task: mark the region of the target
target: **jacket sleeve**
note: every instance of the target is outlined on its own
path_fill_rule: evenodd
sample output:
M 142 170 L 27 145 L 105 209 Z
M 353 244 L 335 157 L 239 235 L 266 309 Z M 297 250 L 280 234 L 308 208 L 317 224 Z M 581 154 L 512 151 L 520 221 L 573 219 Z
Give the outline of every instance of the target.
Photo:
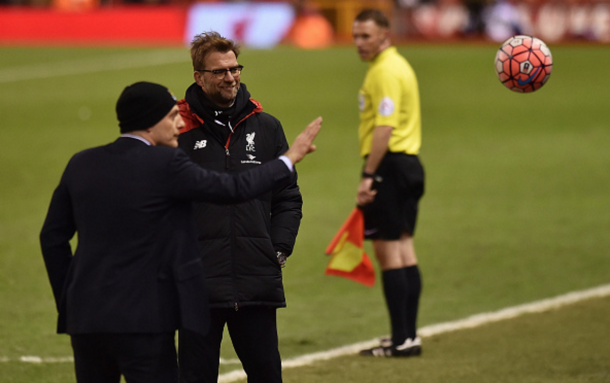
M 64 180 L 65 172 L 64 176 L 55 190 L 53 194 L 46 218 L 40 234 L 40 240 L 41 248 L 47 272 L 54 296 L 58 311 L 60 306 L 64 286 L 72 260 L 72 252 L 70 241 L 76 231 L 76 226 L 73 217 L 72 206 L 68 190 Z
M 303 201 L 297 181 L 298 178 L 296 168 L 291 177 L 290 182 L 285 185 L 274 188 L 272 197 L 271 216 L 271 239 L 275 250 L 284 252 L 288 256 L 292 254 L 302 217 L 302 209 Z M 280 123 L 276 119 L 277 123 L 276 137 L 277 157 L 287 151 L 289 147 L 284 132 Z
M 211 203 L 224 204 L 231 204 L 252 199 L 270 191 L 275 186 L 282 186 L 290 182 L 292 173 L 281 160 L 276 159 L 256 168 L 236 174 L 220 173 L 204 169 L 192 162 L 182 150 L 175 150 L 174 155 L 168 166 L 169 176 L 169 181 L 172 186 L 172 194 L 175 198 L 194 200 Z

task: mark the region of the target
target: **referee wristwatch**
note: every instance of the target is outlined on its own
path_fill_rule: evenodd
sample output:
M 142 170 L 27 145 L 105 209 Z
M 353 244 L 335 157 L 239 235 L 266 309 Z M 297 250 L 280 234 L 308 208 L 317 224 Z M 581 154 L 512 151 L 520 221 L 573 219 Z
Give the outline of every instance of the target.
M 378 183 L 383 181 L 383 178 L 380 176 L 376 174 L 365 172 L 367 171 L 363 171 L 362 174 L 362 178 L 371 178 Z

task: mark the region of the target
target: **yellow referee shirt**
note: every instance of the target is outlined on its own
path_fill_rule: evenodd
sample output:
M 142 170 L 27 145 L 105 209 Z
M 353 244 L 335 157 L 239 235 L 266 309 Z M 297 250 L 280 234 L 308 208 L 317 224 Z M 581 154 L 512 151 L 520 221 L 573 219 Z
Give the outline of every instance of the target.
M 374 128 L 378 126 L 390 126 L 394 128 L 389 143 L 389 152 L 418 155 L 421 144 L 421 121 L 420 100 L 417 80 L 414 71 L 405 58 L 398 53 L 396 47 L 389 47 L 376 56 L 370 63 L 363 85 L 359 93 L 360 122 L 359 129 L 360 153 L 363 158 L 370 153 Z

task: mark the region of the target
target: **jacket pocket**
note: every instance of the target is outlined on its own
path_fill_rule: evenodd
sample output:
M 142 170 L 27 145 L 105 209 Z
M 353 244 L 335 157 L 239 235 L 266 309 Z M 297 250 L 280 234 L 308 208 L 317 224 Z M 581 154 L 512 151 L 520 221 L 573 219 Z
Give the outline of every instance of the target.
M 182 282 L 188 280 L 192 278 L 199 277 L 203 275 L 203 264 L 201 259 L 198 258 L 191 261 L 181 265 L 176 268 L 175 275 L 177 282 Z

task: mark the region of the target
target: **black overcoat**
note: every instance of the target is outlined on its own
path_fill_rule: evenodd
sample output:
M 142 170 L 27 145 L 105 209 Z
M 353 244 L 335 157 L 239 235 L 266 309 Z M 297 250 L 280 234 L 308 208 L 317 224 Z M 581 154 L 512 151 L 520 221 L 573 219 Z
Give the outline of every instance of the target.
M 110 144 L 76 153 L 70 160 L 54 193 L 40 236 L 42 252 L 59 313 L 58 332 L 71 334 L 92 333 L 159 333 L 183 328 L 205 334 L 208 324 L 208 309 L 203 268 L 192 221 L 191 200 L 219 203 L 233 203 L 248 200 L 290 180 L 292 174 L 280 159 L 238 175 L 220 174 L 205 170 L 191 162 L 183 151 L 169 147 L 149 146 L 134 138 L 122 137 Z M 71 239 L 77 232 L 76 249 L 72 254 Z

